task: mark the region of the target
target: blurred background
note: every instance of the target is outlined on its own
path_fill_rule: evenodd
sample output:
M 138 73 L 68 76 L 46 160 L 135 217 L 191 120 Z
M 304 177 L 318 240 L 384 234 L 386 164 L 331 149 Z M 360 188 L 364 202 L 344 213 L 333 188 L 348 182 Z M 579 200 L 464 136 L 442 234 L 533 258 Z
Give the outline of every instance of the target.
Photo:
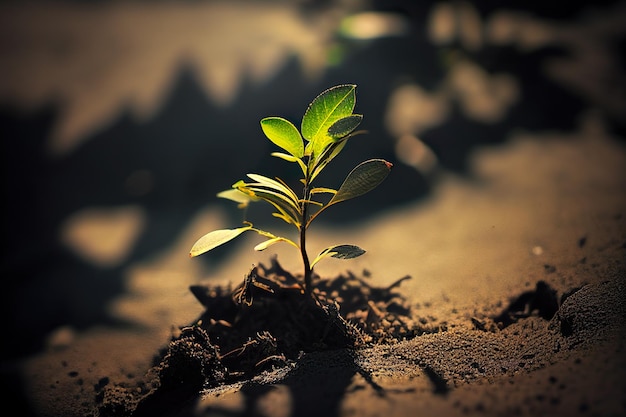
M 293 180 L 297 175 L 292 166 L 269 156 L 273 148 L 261 131 L 258 120 L 270 115 L 283 116 L 298 125 L 309 102 L 324 89 L 342 83 L 357 83 L 357 113 L 363 114 L 368 134 L 352 139 L 346 150 L 324 173 L 325 186 L 337 187 L 351 168 L 366 158 L 379 157 L 394 162 L 394 173 L 373 193 L 339 205 L 317 221 L 327 225 L 364 224 L 382 210 L 428 199 L 442 171 L 471 177 L 467 159 L 477 146 L 503 145 L 518 132 L 567 132 L 578 128 L 583 117 L 591 112 L 617 137 L 623 138 L 626 126 L 626 88 L 624 77 L 626 34 L 626 3 L 618 1 L 570 1 L 564 6 L 553 2 L 489 1 L 474 3 L 463 1 L 340 0 L 312 1 L 4 1 L 0 3 L 0 131 L 2 146 L 2 313 L 8 324 L 7 334 L 20 335 L 2 344 L 3 354 L 18 358 L 36 352 L 53 339 L 97 325 L 118 325 L 125 305 L 118 300 L 127 291 L 167 291 L 172 282 L 185 286 L 214 271 L 237 243 L 191 263 L 187 256 L 191 242 L 212 229 L 239 226 L 242 216 L 233 205 L 214 196 L 250 171 Z M 168 306 L 163 304 L 139 320 L 160 320 L 169 327 Z M 255 224 L 264 226 L 261 214 Z

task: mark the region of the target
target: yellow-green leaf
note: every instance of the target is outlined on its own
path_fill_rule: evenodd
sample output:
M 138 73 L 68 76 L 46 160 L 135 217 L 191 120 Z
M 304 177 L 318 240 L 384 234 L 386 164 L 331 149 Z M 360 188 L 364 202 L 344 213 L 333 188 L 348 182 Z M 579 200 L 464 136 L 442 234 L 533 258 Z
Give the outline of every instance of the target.
M 330 188 L 322 187 L 317 187 L 310 190 L 311 195 L 312 194 L 325 193 L 329 193 L 335 195 L 337 192 L 338 191 Z
M 348 138 L 344 138 L 335 142 L 334 142 L 328 147 L 324 151 L 321 155 L 315 157 L 314 166 L 311 177 L 310 181 L 312 182 L 332 159 L 336 157 L 340 153 L 347 143 Z
M 257 197 L 270 204 L 279 211 L 278 215 L 276 216 L 284 220 L 288 223 L 291 223 L 299 227 L 300 207 L 295 205 L 286 197 L 282 194 L 271 190 L 255 187 L 245 187 L 244 189 L 255 195 Z
M 230 200 L 239 203 L 240 208 L 246 207 L 251 201 L 258 201 L 259 199 L 249 195 L 237 189 L 230 189 L 219 192 L 217 195 L 218 197 Z
M 302 158 L 304 151 L 304 142 L 297 128 L 289 121 L 280 117 L 268 117 L 261 120 L 261 127 L 266 136 L 275 144 L 297 158 Z
M 287 238 L 281 237 L 274 237 L 262 242 L 254 247 L 254 250 L 258 251 L 262 251 L 266 249 L 268 247 L 274 244 L 281 242 L 285 242 L 290 244 L 298 248 L 297 244 L 291 240 Z
M 223 244 L 224 244 L 237 237 L 246 231 L 251 230 L 252 226 L 251 225 L 233 229 L 222 229 L 213 231 L 206 234 L 195 242 L 190 251 L 190 257 L 194 257 L 207 252 Z
M 262 175 L 258 174 L 247 174 L 248 177 L 257 182 L 252 184 L 246 184 L 246 186 L 260 186 L 268 188 L 276 191 L 282 194 L 290 200 L 291 200 L 296 207 L 298 206 L 298 197 L 296 193 L 289 187 L 285 184 Z

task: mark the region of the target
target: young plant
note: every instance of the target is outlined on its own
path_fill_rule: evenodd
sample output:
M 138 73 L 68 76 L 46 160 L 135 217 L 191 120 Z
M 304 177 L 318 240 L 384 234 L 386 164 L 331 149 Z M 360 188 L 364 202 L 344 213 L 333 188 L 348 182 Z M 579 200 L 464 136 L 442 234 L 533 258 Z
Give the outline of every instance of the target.
M 278 242 L 286 242 L 299 250 L 304 265 L 303 282 L 305 293 L 310 294 L 313 267 L 321 260 L 327 257 L 343 259 L 355 258 L 366 252 L 361 247 L 346 244 L 331 246 L 325 249 L 310 262 L 306 248 L 306 233 L 312 221 L 328 207 L 364 194 L 378 186 L 389 174 L 392 164 L 382 159 L 373 159 L 362 162 L 349 173 L 337 191 L 331 188 L 313 186 L 313 182 L 323 170 L 344 148 L 349 138 L 361 132 L 355 130 L 362 120 L 362 115 L 353 113 L 356 101 L 356 85 L 338 85 L 323 92 L 310 103 L 302 119 L 300 132 L 290 121 L 280 117 L 268 117 L 261 120 L 261 127 L 268 139 L 285 152 L 275 152 L 271 155 L 297 165 L 302 173 L 302 190 L 299 195 L 280 178 L 273 179 L 262 175 L 252 173 L 247 175 L 250 181 L 241 180 L 232 185 L 231 189 L 218 193 L 218 196 L 238 202 L 240 208 L 246 208 L 250 202 L 264 201 L 273 206 L 276 211 L 272 215 L 294 226 L 299 231 L 299 240 L 295 241 L 254 227 L 252 223 L 244 221 L 244 226 L 238 228 L 215 230 L 201 237 L 191 248 L 190 256 L 194 257 L 211 250 L 233 239 L 247 231 L 253 231 L 267 238 L 253 249 L 261 251 Z

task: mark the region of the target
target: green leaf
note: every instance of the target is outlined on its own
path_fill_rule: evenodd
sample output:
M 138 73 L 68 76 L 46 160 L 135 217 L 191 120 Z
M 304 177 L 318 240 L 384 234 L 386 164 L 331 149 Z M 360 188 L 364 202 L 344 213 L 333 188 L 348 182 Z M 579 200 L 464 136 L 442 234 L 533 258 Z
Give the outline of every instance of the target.
M 348 200 L 364 194 L 370 191 L 380 184 L 387 176 L 392 168 L 392 164 L 382 159 L 373 159 L 361 163 L 350 172 L 338 190 L 328 203 L 319 210 L 309 217 L 304 226 L 306 229 L 317 216 L 329 207 L 340 202 Z
M 325 206 L 324 205 L 324 203 L 316 201 L 311 199 L 306 199 L 308 200 L 302 200 L 302 201 L 307 203 L 310 204 L 321 207 Z
M 346 136 L 355 130 L 359 125 L 363 119 L 362 115 L 356 114 L 339 119 L 335 122 L 329 127 L 327 132 L 329 136 L 335 139 L 338 139 Z
M 272 213 L 272 216 L 280 219 L 284 221 L 288 224 L 293 224 L 299 231 L 300 229 L 300 221 L 299 219 L 295 219 L 292 215 L 283 211 L 279 209 L 279 212 Z
M 254 186 L 258 186 L 265 187 L 269 189 L 277 191 L 287 197 L 293 204 L 297 208 L 299 208 L 298 201 L 298 197 L 296 193 L 289 187 L 286 184 L 259 174 L 247 174 L 248 177 L 257 183 L 245 184 L 247 187 Z
M 310 190 L 311 195 L 312 194 L 324 193 L 328 193 L 333 194 L 333 195 L 337 193 L 337 190 L 325 187 L 317 187 Z
M 307 109 L 303 117 L 301 127 L 302 135 L 310 142 L 308 148 L 313 154 L 320 153 L 327 144 L 329 139 L 328 130 L 336 121 L 351 115 L 354 109 L 356 101 L 355 85 L 350 85 L 346 84 L 333 87 L 324 91 L 313 100 Z
M 297 128 L 289 121 L 283 118 L 277 117 L 269 117 L 261 120 L 261 127 L 266 136 L 275 144 L 297 158 L 302 158 L 304 154 L 304 145 L 303 140 Z
M 252 226 L 250 225 L 234 229 L 222 229 L 213 231 L 206 234 L 195 242 L 190 251 L 190 257 L 194 257 L 209 251 L 219 246 L 228 242 L 248 230 L 252 230 Z
M 227 199 L 239 203 L 239 207 L 242 208 L 246 207 L 249 203 L 254 201 L 258 201 L 259 199 L 249 195 L 237 189 L 230 189 L 219 192 L 216 197 Z
M 392 164 L 382 159 L 371 159 L 360 164 L 350 172 L 336 193 L 328 204 L 330 205 L 351 199 L 364 194 L 370 191 L 379 185 L 387 176 L 392 168 Z
M 300 226 L 300 207 L 295 205 L 287 198 L 282 194 L 278 192 L 266 189 L 255 187 L 242 186 L 242 188 L 253 194 L 256 197 L 270 204 L 277 209 L 279 213 L 274 213 L 275 217 L 282 218 L 285 222 L 294 224 L 298 229 Z
M 326 166 L 327 164 L 341 152 L 347 143 L 347 137 L 332 143 L 325 149 L 319 157 L 315 158 L 314 167 L 310 178 L 310 182 L 312 182 Z
M 262 242 L 254 247 L 254 250 L 258 251 L 262 251 L 266 249 L 270 246 L 277 243 L 281 242 L 285 242 L 290 244 L 296 247 L 297 248 L 299 248 L 297 244 L 291 240 L 287 238 L 281 237 L 274 237 Z
M 279 212 L 279 217 L 286 221 L 299 227 L 299 221 L 301 214 L 301 209 L 298 197 L 293 190 L 283 183 L 258 174 L 248 174 L 248 177 L 256 181 L 253 183 L 247 183 L 239 182 L 234 185 L 242 192 L 263 200 L 273 205 Z M 289 221 L 285 218 L 288 217 Z
M 340 259 L 350 259 L 358 257 L 364 254 L 366 251 L 357 246 L 353 245 L 336 245 L 325 249 L 319 254 L 311 264 L 311 268 L 319 261 L 326 257 L 332 257 Z
M 258 174 L 248 174 L 248 177 L 256 181 L 253 183 L 245 183 L 241 180 L 232 186 L 236 188 L 243 193 L 268 202 L 278 210 L 274 215 L 288 223 L 294 224 L 299 230 L 300 226 L 301 210 L 299 199 L 295 192 L 279 179 L 278 181 L 269 178 Z

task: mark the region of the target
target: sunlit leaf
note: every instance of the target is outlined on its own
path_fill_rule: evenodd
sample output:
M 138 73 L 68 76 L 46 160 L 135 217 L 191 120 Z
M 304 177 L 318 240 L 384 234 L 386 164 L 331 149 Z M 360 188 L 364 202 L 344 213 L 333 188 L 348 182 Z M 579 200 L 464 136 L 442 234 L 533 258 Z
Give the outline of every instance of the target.
M 275 201 L 279 204 L 283 205 L 287 208 L 292 209 L 299 211 L 299 207 L 289 198 L 282 193 L 266 187 L 258 186 L 251 184 L 247 184 L 238 188 L 244 192 L 249 192 L 257 198 L 264 200 L 271 199 L 269 200 Z
M 289 121 L 283 118 L 277 117 L 269 117 L 261 120 L 261 127 L 266 136 L 275 144 L 297 158 L 301 158 L 304 153 L 304 142 L 297 128 Z
M 317 187 L 310 190 L 311 195 L 312 194 L 325 193 L 329 193 L 335 195 L 337 192 L 338 191 L 330 188 L 322 187 Z
M 310 142 L 307 147 L 309 152 L 320 153 L 326 145 L 327 142 L 333 138 L 328 135 L 328 128 L 338 120 L 351 115 L 355 106 L 356 98 L 356 85 L 340 85 L 331 88 L 323 92 L 314 99 L 307 109 L 303 117 L 301 127 L 302 135 Z
M 213 231 L 206 234 L 195 242 L 190 251 L 190 257 L 194 257 L 207 252 L 223 244 L 224 244 L 237 237 L 248 230 L 252 230 L 252 226 L 250 225 L 234 229 L 222 229 Z
M 246 186 L 245 188 L 255 195 L 256 197 L 265 201 L 274 207 L 280 212 L 275 216 L 284 220 L 288 223 L 291 223 L 299 227 L 300 211 L 300 207 L 296 205 L 290 200 L 282 194 L 271 190 L 255 187 L 250 187 Z
M 347 137 L 333 143 L 327 148 L 326 148 L 322 154 L 315 158 L 314 163 L 314 168 L 312 172 L 310 180 L 311 182 L 317 177 L 330 161 L 340 153 L 347 143 Z
M 287 238 L 281 237 L 274 237 L 262 242 L 254 247 L 254 250 L 258 251 L 262 251 L 266 249 L 270 246 L 280 242 L 285 242 L 290 244 L 298 248 L 297 244 L 291 240 Z
M 284 221 L 288 224 L 292 224 L 299 229 L 300 229 L 300 223 L 299 219 L 294 219 L 291 215 L 278 211 L 280 212 L 276 212 L 272 213 L 272 216 L 280 219 Z
M 366 251 L 359 247 L 354 245 L 336 245 L 325 249 L 319 254 L 311 264 L 311 268 L 318 262 L 323 259 L 327 257 L 331 257 L 341 259 L 350 259 L 358 257 L 364 254 Z
M 314 200 L 308 199 L 306 200 L 301 200 L 304 202 L 318 206 L 322 207 L 324 204 L 320 202 Z
M 350 172 L 334 196 L 329 203 L 329 205 L 354 198 L 370 191 L 379 185 L 387 176 L 392 168 L 392 164 L 382 159 L 373 159 L 361 163 Z
M 235 184 L 241 191 L 262 199 L 268 202 L 278 209 L 281 214 L 289 216 L 293 221 L 287 223 L 293 223 L 297 225 L 301 214 L 301 209 L 298 197 L 293 190 L 283 183 L 258 174 L 248 174 L 249 177 L 257 182 L 253 183 L 239 183 Z
M 256 184 L 245 184 L 249 186 L 254 185 L 260 186 L 280 192 L 293 202 L 296 207 L 298 206 L 298 197 L 294 191 L 289 187 L 285 184 L 262 175 L 256 174 L 247 174 L 248 177 L 256 182 Z
M 252 201 L 258 201 L 258 199 L 252 196 L 237 189 L 230 189 L 219 192 L 216 197 L 227 199 L 239 203 L 240 209 L 246 206 Z
M 364 116 L 356 114 L 355 114 L 339 119 L 330 126 L 327 131 L 328 135 L 335 139 L 344 137 L 354 131 L 358 127 L 362 120 Z

